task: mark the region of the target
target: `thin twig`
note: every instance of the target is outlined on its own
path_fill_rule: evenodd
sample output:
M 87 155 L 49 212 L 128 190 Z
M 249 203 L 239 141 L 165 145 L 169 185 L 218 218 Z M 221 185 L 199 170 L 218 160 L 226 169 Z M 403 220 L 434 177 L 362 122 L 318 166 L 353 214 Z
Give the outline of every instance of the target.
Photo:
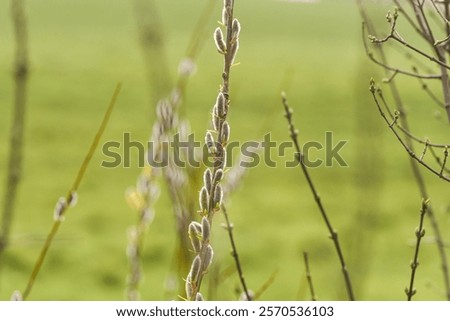
M 345 261 L 341 246 L 340 245 L 337 231 L 333 227 L 324 207 L 310 175 L 307 167 L 304 162 L 304 156 L 302 152 L 297 138 L 298 134 L 294 126 L 292 118 L 293 110 L 289 107 L 286 96 L 283 92 L 282 94 L 282 101 L 285 111 L 285 116 L 289 124 L 290 136 L 294 144 L 296 151 L 296 157 L 299 165 L 306 179 L 322 217 L 329 232 L 339 259 L 343 275 L 348 296 L 351 301 L 355 300 L 350 277 Z
M 223 200 L 223 190 L 221 184 L 224 174 L 224 169 L 226 165 L 226 146 L 230 137 L 230 126 L 227 120 L 230 104 L 229 89 L 230 71 L 239 47 L 239 36 L 241 28 L 239 21 L 233 17 L 234 0 L 225 0 L 222 13 L 222 24 L 226 29 L 226 37 L 220 27 L 215 29 L 214 36 L 217 51 L 223 56 L 223 62 L 222 83 L 212 113 L 214 131 L 208 129 L 205 136 L 205 142 L 208 149 L 208 157 L 214 157 L 213 165 L 206 169 L 203 176 L 204 182 L 199 197 L 200 212 L 203 216 L 201 224 L 194 221 L 190 223 L 189 230 L 192 244 L 196 254 L 185 282 L 187 300 L 204 300 L 200 290 L 203 278 L 212 261 L 213 251 L 210 241 L 210 231 L 215 213 L 219 211 Z
M 416 289 L 414 288 L 414 284 L 417 268 L 419 264 L 419 253 L 421 241 L 425 234 L 425 230 L 423 226 L 424 224 L 424 219 L 427 212 L 427 207 L 430 200 L 422 200 L 422 206 L 420 211 L 419 226 L 415 231 L 416 239 L 416 243 L 413 260 L 410 265 L 411 269 L 411 274 L 410 278 L 409 287 L 405 288 L 405 292 L 407 296 L 407 301 L 411 301 L 413 296 L 416 294 Z
M 445 243 L 442 237 L 439 225 L 434 214 L 433 208 L 430 204 L 427 210 L 431 225 L 436 238 L 436 242 L 441 263 L 442 273 L 444 281 L 445 291 L 447 299 L 450 300 L 450 280 Z M 391 82 L 389 85 L 397 110 L 400 112 L 399 121 L 403 128 L 409 131 L 409 123 L 398 88 L 395 82 Z M 424 200 L 429 198 L 427 189 L 423 175 L 420 170 L 419 165 L 413 158 L 409 157 L 409 162 L 421 196 Z M 357 3 L 361 16 L 368 26 L 370 34 L 375 35 L 376 31 L 362 4 L 362 0 L 357 0 Z M 382 46 L 377 46 L 381 61 L 387 65 L 387 58 L 384 50 Z M 413 153 L 414 149 L 413 143 L 410 137 L 405 136 L 405 140 L 406 144 Z
M 380 92 L 380 89 L 375 89 L 375 84 L 372 78 L 370 86 L 370 91 L 372 95 L 380 114 L 386 123 L 397 139 L 409 155 L 413 159 L 423 166 L 431 172 L 440 178 L 450 183 L 450 177 L 444 176 L 441 172 L 436 170 L 429 165 L 418 156 L 415 153 L 408 145 L 396 130 L 394 126 L 397 120 L 397 118 L 393 120 L 393 122 L 390 121 L 385 114 L 382 109 L 379 101 L 377 97 L 376 92 Z
M 440 80 L 443 76 L 439 74 L 422 74 L 408 71 L 390 66 L 383 62 L 377 59 L 372 52 L 370 52 L 367 42 L 366 37 L 365 30 L 366 24 L 364 21 L 362 24 L 362 29 L 363 43 L 366 54 L 371 61 L 387 70 L 394 72 L 396 74 L 401 74 L 412 77 L 422 79 L 435 79 Z M 374 44 L 378 44 L 380 43 L 376 43 Z
M 436 104 L 440 107 L 445 109 L 444 103 L 431 91 L 428 85 L 424 80 L 419 78 L 418 80 L 421 86 L 421 87 Z M 413 71 L 416 72 L 418 72 L 416 67 L 413 67 Z
M 310 271 L 308 254 L 307 252 L 303 252 L 303 255 L 306 272 L 306 276 L 308 284 L 310 290 L 311 298 L 312 301 L 317 301 L 317 296 L 316 296 L 313 284 L 312 277 Z
M 18 188 L 21 178 L 23 158 L 23 147 L 27 94 L 27 89 L 29 68 L 28 59 L 28 32 L 23 0 L 13 0 L 11 3 L 11 12 L 13 23 L 15 39 L 15 57 L 13 74 L 15 83 L 13 108 L 14 108 L 13 124 L 10 133 L 9 156 L 2 214 L 2 222 L 0 230 L 0 258 L 5 249 L 8 245 L 11 225 L 13 218 Z
M 92 157 L 95 152 L 108 122 L 114 106 L 121 89 L 121 84 L 119 83 L 116 87 L 111 100 L 103 118 L 100 126 L 83 161 L 72 186 L 69 190 L 66 197 L 59 200 L 55 209 L 54 222 L 32 271 L 25 289 L 23 293 L 23 300 L 26 300 L 30 293 L 34 284 L 36 278 L 41 268 L 47 253 L 60 226 L 65 216 L 65 213 L 69 206 L 74 204 L 77 191 Z
M 229 218 L 227 210 L 224 204 L 223 203 L 221 207 L 226 223 L 226 229 L 228 233 L 229 238 L 232 249 L 232 253 L 231 253 L 235 262 L 239 277 L 240 282 L 247 301 L 251 301 L 252 299 L 247 287 L 244 276 L 241 263 L 240 262 L 238 253 L 233 234 L 233 227 L 229 220 Z

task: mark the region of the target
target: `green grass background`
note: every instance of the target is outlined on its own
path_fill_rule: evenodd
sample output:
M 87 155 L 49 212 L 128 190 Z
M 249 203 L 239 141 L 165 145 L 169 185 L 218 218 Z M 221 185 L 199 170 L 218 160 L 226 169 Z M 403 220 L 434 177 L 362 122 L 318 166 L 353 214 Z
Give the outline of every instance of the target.
M 342 153 L 349 167 L 321 167 L 310 171 L 329 214 L 340 235 L 358 300 L 403 300 L 410 273 L 409 263 L 413 255 L 414 230 L 417 225 L 421 199 L 411 173 L 407 156 L 382 122 L 368 93 L 369 77 L 381 78 L 381 71 L 372 66 L 364 55 L 361 40 L 360 18 L 354 2 L 324 0 L 314 4 L 290 3 L 272 0 L 236 0 L 235 14 L 242 23 L 241 47 L 232 76 L 232 111 L 229 117 L 234 140 L 258 139 L 269 131 L 277 142 L 288 141 L 287 125 L 283 116 L 279 95 L 281 88 L 287 90 L 301 141 L 317 140 L 323 143 L 325 131 L 333 131 L 335 140 L 349 140 Z M 26 1 L 29 27 L 31 73 L 27 115 L 24 171 L 18 197 L 10 247 L 3 258 L 0 274 L 0 300 L 8 300 L 14 290 L 23 289 L 51 224 L 54 204 L 70 187 L 98 125 L 117 81 L 123 82 L 123 89 L 103 140 L 119 140 L 124 132 L 130 132 L 133 139 L 146 142 L 155 114 L 130 1 L 80 0 Z M 257 291 L 275 270 L 279 274 L 260 299 L 281 300 L 309 299 L 301 251 L 308 251 L 315 287 L 320 300 L 346 299 L 337 256 L 300 169 L 260 166 L 250 171 L 244 183 L 232 197 L 228 205 L 245 274 L 249 287 Z M 122 300 L 124 296 L 127 261 L 125 254 L 127 228 L 135 222 L 135 213 L 127 206 L 124 196 L 126 188 L 133 185 L 140 171 L 135 161 L 131 168 L 106 169 L 99 165 L 104 158 L 98 150 L 80 188 L 78 205 L 70 211 L 50 251 L 30 296 L 31 300 Z M 175 244 L 174 217 L 163 185 L 163 192 L 156 209 L 156 218 L 148 230 L 144 254 L 145 279 L 141 289 L 142 299 L 165 300 L 165 284 Z M 197 73 L 189 83 L 185 104 L 185 111 L 197 136 L 201 138 L 208 125 L 209 115 L 220 82 L 221 60 L 210 36 L 198 60 Z M 12 116 L 12 80 L 13 42 L 9 1 L 0 1 L 0 8 L 0 183 L 0 194 L 3 196 L 9 132 Z M 158 0 L 157 4 L 163 24 L 167 56 L 173 78 L 201 9 L 206 1 Z M 419 89 L 417 82 L 399 79 L 413 126 L 419 134 L 435 138 L 448 137 L 449 131 L 445 120 L 431 117 L 435 108 Z M 438 300 L 443 298 L 442 277 L 436 247 L 431 239 L 422 246 L 416 283 L 418 300 Z M 443 234 L 447 239 L 450 226 L 449 186 L 430 174 L 424 173 Z M 222 268 L 232 265 L 226 233 L 218 227 L 214 232 L 215 258 Z M 218 299 L 234 299 L 238 278 L 234 275 L 221 284 Z M 209 27 L 212 33 L 220 16 L 219 5 Z M 384 8 L 372 8 L 372 15 L 384 17 Z M 427 237 L 433 236 L 426 220 Z

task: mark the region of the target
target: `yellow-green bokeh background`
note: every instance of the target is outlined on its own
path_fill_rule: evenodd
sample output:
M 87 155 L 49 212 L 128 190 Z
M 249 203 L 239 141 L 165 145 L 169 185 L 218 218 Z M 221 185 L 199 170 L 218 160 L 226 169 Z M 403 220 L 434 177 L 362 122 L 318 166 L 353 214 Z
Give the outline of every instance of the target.
M 349 166 L 318 167 L 311 173 L 332 221 L 340 235 L 358 300 L 403 300 L 408 281 L 421 200 L 409 166 L 408 157 L 382 121 L 367 90 L 371 75 L 379 81 L 383 74 L 365 58 L 361 37 L 361 20 L 354 2 L 323 0 L 316 3 L 293 3 L 271 0 L 236 0 L 235 14 L 242 23 L 241 46 L 232 77 L 232 111 L 229 119 L 232 129 L 232 139 L 242 141 L 259 138 L 269 131 L 276 142 L 288 141 L 289 137 L 279 98 L 280 90 L 285 89 L 295 110 L 294 118 L 302 141 L 323 141 L 325 131 L 333 131 L 335 140 L 349 140 L 342 153 Z M 74 1 L 28 0 L 25 5 L 29 22 L 29 48 L 31 68 L 25 138 L 23 179 L 20 186 L 12 232 L 11 245 L 3 258 L 0 274 L 0 300 L 8 300 L 15 289 L 23 289 L 51 224 L 54 204 L 70 187 L 97 127 L 116 83 L 121 80 L 124 87 L 102 141 L 120 140 L 124 132 L 130 132 L 134 140 L 147 141 L 155 115 L 153 101 L 139 42 L 131 1 L 80 0 Z M 261 298 L 265 300 L 309 299 L 301 253 L 308 250 L 316 292 L 321 300 L 346 299 L 345 291 L 336 254 L 307 185 L 299 169 L 261 166 L 250 170 L 242 186 L 233 195 L 228 205 L 240 256 L 249 286 L 256 290 L 277 270 L 277 277 Z M 104 158 L 98 150 L 80 188 L 78 205 L 70 211 L 50 251 L 30 296 L 31 300 L 123 300 L 125 290 L 127 229 L 137 218 L 124 199 L 126 187 L 134 185 L 140 170 L 134 162 L 131 168 L 104 169 L 99 165 Z M 143 255 L 145 280 L 141 288 L 142 300 L 166 300 L 165 285 L 175 246 L 174 218 L 164 184 L 154 220 L 148 231 Z M 197 62 L 197 72 L 189 83 L 183 108 L 197 136 L 201 138 L 209 123 L 209 114 L 220 82 L 221 56 L 217 54 L 211 35 L 221 14 L 218 2 L 207 39 Z M 14 50 L 9 1 L 1 0 L 0 5 L 0 196 L 5 188 L 9 130 L 11 126 L 13 89 L 12 66 Z M 173 80 L 193 28 L 206 1 L 157 0 L 156 4 L 161 18 L 168 63 Z M 436 109 L 421 90 L 416 80 L 406 81 L 403 77 L 399 83 L 414 127 L 421 137 L 448 138 L 448 126 L 444 120 L 432 117 Z M 427 238 L 421 249 L 416 284 L 418 300 L 443 300 L 442 274 L 432 232 L 426 219 Z M 436 215 L 446 239 L 450 228 L 449 185 L 424 171 Z M 232 264 L 226 232 L 217 225 L 214 234 L 215 261 L 224 269 Z M 235 299 L 234 289 L 239 282 L 234 274 L 221 284 L 218 299 Z M 382 21 L 386 6 L 372 7 L 369 12 Z

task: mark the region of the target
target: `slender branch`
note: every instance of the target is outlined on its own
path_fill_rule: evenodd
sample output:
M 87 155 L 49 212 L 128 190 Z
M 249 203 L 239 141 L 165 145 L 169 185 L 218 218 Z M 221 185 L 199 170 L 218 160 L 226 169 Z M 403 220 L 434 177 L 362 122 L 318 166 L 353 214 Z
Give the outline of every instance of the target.
M 427 39 L 426 35 L 423 34 L 421 30 L 416 24 L 413 19 L 404 8 L 400 2 L 401 1 L 396 0 L 392 1 L 394 2 L 398 9 L 406 19 L 416 32 L 421 36 L 426 39 Z
M 377 59 L 372 52 L 370 52 L 366 39 L 365 32 L 365 27 L 366 23 L 364 22 L 363 21 L 362 25 L 363 45 L 367 56 L 371 61 L 387 70 L 394 72 L 396 74 L 401 74 L 421 79 L 436 79 L 440 80 L 443 76 L 439 74 L 422 74 L 401 69 L 390 66 L 383 62 Z
M 433 208 L 430 204 L 427 210 L 430 221 L 436 240 L 437 247 L 440 259 L 444 284 L 446 291 L 446 296 L 449 301 L 450 299 L 450 280 L 445 243 L 442 237 L 439 225 L 434 214 Z M 399 121 L 403 128 L 409 131 L 409 123 L 398 88 L 395 82 L 390 82 L 389 86 L 393 96 L 397 110 L 400 112 Z M 419 165 L 413 158 L 409 157 L 409 160 L 413 175 L 418 187 L 420 195 L 424 199 L 429 199 L 428 193 L 423 175 L 420 170 Z M 357 0 L 357 3 L 361 16 L 368 26 L 370 34 L 375 35 L 376 31 L 369 17 L 366 13 L 362 4 L 362 0 Z M 382 62 L 387 65 L 387 58 L 384 50 L 382 46 L 377 46 L 377 48 Z M 408 147 L 414 152 L 414 148 L 413 143 L 410 137 L 406 136 L 405 141 Z
M 23 147 L 27 94 L 27 89 L 29 68 L 28 61 L 28 29 L 23 0 L 11 0 L 11 12 L 14 30 L 15 40 L 15 57 L 13 74 L 15 83 L 13 108 L 14 108 L 13 124 L 10 133 L 9 156 L 2 213 L 2 222 L 0 230 L 0 258 L 3 252 L 8 245 L 11 226 L 13 218 L 18 188 L 21 178 L 23 158 Z
M 413 141 L 415 141 L 420 144 L 424 145 L 428 145 L 428 146 L 441 149 L 445 149 L 448 145 L 449 144 L 439 144 L 433 143 L 428 140 L 424 140 L 417 137 L 413 134 L 407 129 L 402 126 L 398 121 L 393 124 L 409 138 Z M 392 119 L 396 118 L 392 110 L 387 103 L 381 90 L 382 89 L 377 89 L 377 93 L 384 107 L 389 114 Z M 397 114 L 398 118 L 401 116 Z M 398 113 L 400 113 L 399 110 Z
M 220 27 L 215 29 L 214 36 L 217 51 L 223 56 L 223 62 L 222 83 L 212 112 L 213 120 L 213 130 L 207 130 L 205 137 L 205 143 L 208 148 L 208 156 L 214 159 L 212 166 L 206 169 L 203 176 L 203 186 L 199 194 L 199 202 L 202 219 L 201 224 L 194 221 L 189 224 L 189 231 L 191 242 L 196 254 L 185 282 L 187 300 L 204 300 L 200 290 L 203 278 L 211 264 L 214 252 L 210 243 L 210 231 L 215 213 L 219 211 L 223 200 L 223 189 L 221 183 L 224 176 L 224 171 L 226 164 L 226 146 L 230 137 L 230 126 L 227 120 L 230 106 L 229 89 L 230 71 L 239 47 L 239 36 L 241 28 L 239 21 L 233 17 L 234 5 L 234 0 L 224 0 L 222 15 L 222 24 L 226 29 L 226 37 Z
M 440 157 L 438 156 L 432 147 L 430 147 L 430 151 L 433 157 L 441 168 L 441 171 L 445 172 L 448 174 L 450 174 L 450 169 L 446 168 L 445 166 L 445 162 L 441 161 Z M 444 148 L 444 157 L 448 157 L 448 147 L 447 149 L 447 153 Z
M 389 35 L 384 38 L 379 39 L 371 37 L 370 40 L 374 43 L 382 43 L 386 42 L 390 39 L 392 39 L 398 42 L 407 48 L 413 51 L 426 58 L 442 67 L 446 69 L 450 69 L 450 66 L 448 65 L 444 62 L 430 55 L 418 48 L 412 45 L 407 42 L 401 37 L 399 35 L 396 31 L 392 31 Z
M 444 103 L 431 91 L 427 83 L 422 79 L 418 79 L 419 83 L 420 83 L 421 87 L 436 104 L 440 107 L 444 109 L 445 109 Z M 415 67 L 413 67 L 413 71 L 416 72 L 417 72 L 417 68 Z
M 240 262 L 236 245 L 234 240 L 233 231 L 232 233 L 233 227 L 231 223 L 230 224 L 228 213 L 224 204 L 223 203 L 221 207 L 226 223 L 226 229 L 228 233 L 229 238 L 232 249 L 232 253 L 231 253 L 235 262 L 239 277 L 240 282 L 247 301 L 251 301 L 252 300 L 252 296 L 250 294 L 246 284 L 243 272 L 241 263 Z
M 35 264 L 23 294 L 23 300 L 27 299 L 33 287 L 35 281 L 44 261 L 48 251 L 59 228 L 66 215 L 65 213 L 68 208 L 75 205 L 77 192 L 79 186 L 84 176 L 86 170 L 94 153 L 95 152 L 108 122 L 114 106 L 121 89 L 121 84 L 119 83 L 116 87 L 111 100 L 96 134 L 78 172 L 73 184 L 66 197 L 60 198 L 56 205 L 54 213 L 54 221 L 51 229 L 42 248 L 38 258 Z
M 294 126 L 292 118 L 293 110 L 289 107 L 286 96 L 283 92 L 282 94 L 282 101 L 285 111 L 285 116 L 289 124 L 290 136 L 294 144 L 296 151 L 296 157 L 299 165 L 306 179 L 322 217 L 329 232 L 339 259 L 343 275 L 348 296 L 351 301 L 355 300 L 350 277 L 339 241 L 337 231 L 333 227 L 324 207 L 310 175 L 307 167 L 304 162 L 304 156 L 301 150 L 298 140 L 298 134 Z
M 387 116 L 385 114 L 382 109 L 377 97 L 376 92 L 375 85 L 372 79 L 371 81 L 370 90 L 380 114 L 397 139 L 410 156 L 412 158 L 431 172 L 436 175 L 440 178 L 450 183 L 450 178 L 444 175 L 440 172 L 434 169 L 420 158 L 414 152 L 407 144 L 400 135 L 399 135 L 394 126 L 397 121 L 396 117 L 392 122 L 388 120 Z
M 309 263 L 308 254 L 307 252 L 303 252 L 304 264 L 305 264 L 306 272 L 306 276 L 307 280 L 311 295 L 311 300 L 313 301 L 317 301 L 317 297 L 314 290 L 312 278 L 310 271 Z
M 425 234 L 425 230 L 423 226 L 424 224 L 424 219 L 427 212 L 427 207 L 430 200 L 422 200 L 422 206 L 420 211 L 419 226 L 415 231 L 416 239 L 416 243 L 413 260 L 410 265 L 411 269 L 411 274 L 410 278 L 409 287 L 405 288 L 405 292 L 407 296 L 407 301 L 411 301 L 413 296 L 416 294 L 416 289 L 414 288 L 414 284 L 417 268 L 419 264 L 419 253 L 421 241 Z

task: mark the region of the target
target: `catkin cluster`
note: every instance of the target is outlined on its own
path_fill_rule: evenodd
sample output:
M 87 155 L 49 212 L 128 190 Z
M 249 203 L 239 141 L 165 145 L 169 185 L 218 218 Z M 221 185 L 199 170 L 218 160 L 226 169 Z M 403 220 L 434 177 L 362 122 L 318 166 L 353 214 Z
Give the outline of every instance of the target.
M 206 132 L 205 139 L 209 157 L 212 162 L 212 166 L 206 169 L 203 175 L 203 185 L 199 193 L 199 205 L 202 218 L 200 222 L 192 221 L 189 226 L 188 232 L 195 255 L 191 265 L 190 271 L 186 278 L 186 299 L 191 300 L 203 300 L 203 295 L 199 292 L 203 276 L 211 265 L 214 253 L 213 249 L 210 243 L 212 219 L 215 213 L 219 211 L 223 200 L 223 189 L 221 183 L 226 165 L 226 147 L 230 138 L 230 126 L 227 120 L 230 104 L 228 89 L 230 69 L 236 56 L 239 46 L 240 22 L 233 18 L 233 0 L 224 0 L 222 15 L 222 24 L 226 31 L 226 37 L 219 26 L 214 32 L 213 37 L 218 51 L 224 58 L 223 83 L 217 96 L 216 101 L 212 109 L 212 128 Z

